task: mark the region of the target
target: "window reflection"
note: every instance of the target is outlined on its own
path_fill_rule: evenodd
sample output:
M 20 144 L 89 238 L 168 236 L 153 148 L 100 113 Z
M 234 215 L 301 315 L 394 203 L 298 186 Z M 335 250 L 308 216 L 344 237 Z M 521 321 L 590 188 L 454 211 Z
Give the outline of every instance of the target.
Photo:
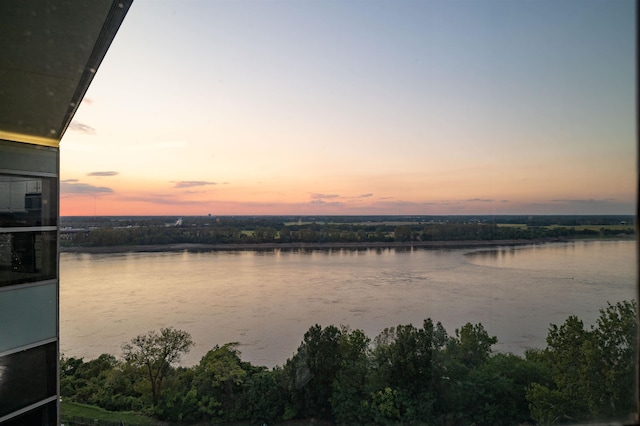
M 0 175 L 0 228 L 13 227 L 56 226 L 57 208 L 57 187 L 55 178 L 48 178 L 28 176 Z
M 56 342 L 16 353 L 0 358 L 0 417 L 14 411 L 52 396 L 56 395 L 56 367 L 57 357 Z
M 36 425 L 57 425 L 56 403 L 55 401 L 40 407 L 39 407 L 24 414 L 10 420 L 3 422 L 3 426 L 13 426 Z
M 10 285 L 56 278 L 57 261 L 56 263 L 57 232 L 53 231 L 43 232 L 17 232 L 3 233 L 0 227 L 0 286 Z

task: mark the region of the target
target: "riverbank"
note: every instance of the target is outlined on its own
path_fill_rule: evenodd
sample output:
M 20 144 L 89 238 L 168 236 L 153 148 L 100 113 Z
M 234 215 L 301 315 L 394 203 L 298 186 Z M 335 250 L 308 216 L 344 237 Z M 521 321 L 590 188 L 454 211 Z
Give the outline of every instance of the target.
M 400 242 L 343 242 L 321 243 L 285 243 L 225 244 L 198 244 L 192 243 L 174 244 L 116 246 L 98 246 L 94 247 L 84 246 L 60 247 L 60 252 L 97 254 L 110 253 L 144 252 L 211 251 L 238 251 L 251 250 L 255 251 L 280 249 L 287 250 L 303 250 L 364 249 L 412 248 L 450 249 L 524 245 L 572 241 L 565 238 L 548 238 L 546 239 L 524 240 L 479 240 Z

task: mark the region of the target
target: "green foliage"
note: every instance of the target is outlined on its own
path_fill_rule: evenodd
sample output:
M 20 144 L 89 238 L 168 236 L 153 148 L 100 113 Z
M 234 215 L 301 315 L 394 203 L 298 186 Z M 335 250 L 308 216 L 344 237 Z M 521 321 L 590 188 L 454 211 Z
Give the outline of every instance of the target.
M 482 365 L 489 357 L 491 353 L 491 346 L 497 343 L 497 337 L 490 337 L 484 328 L 481 324 L 472 325 L 471 323 L 467 323 L 460 329 L 455 329 L 455 337 L 450 338 L 447 345 L 447 354 L 450 358 L 458 360 L 467 368 L 476 368 Z
M 255 424 L 271 423 L 280 420 L 285 419 L 285 410 L 287 399 L 286 389 L 283 384 L 284 378 L 282 369 L 277 368 L 272 371 L 262 369 L 254 374 L 250 375 L 245 383 L 242 398 L 238 405 L 246 408 L 245 417 Z
M 126 362 L 133 366 L 145 369 L 149 380 L 150 389 L 153 405 L 156 405 L 161 395 L 163 382 L 165 378 L 169 373 L 173 363 L 178 362 L 182 354 L 188 352 L 193 344 L 190 334 L 184 331 L 169 327 L 167 328 L 162 328 L 159 333 L 155 331 L 150 331 L 146 334 L 137 336 L 122 347 L 124 356 Z
M 247 365 L 241 361 L 239 352 L 236 348 L 238 343 L 228 343 L 221 347 L 216 346 L 205 355 L 195 369 L 193 385 L 196 390 L 199 401 L 199 410 L 206 419 L 219 418 L 230 420 L 235 420 L 234 401 L 236 396 L 241 392 L 243 384 L 248 374 Z
M 398 423 L 401 419 L 398 397 L 398 391 L 387 387 L 382 390 L 372 393 L 370 407 L 372 418 L 376 424 L 393 424 Z
M 370 339 L 360 330 L 351 330 L 343 326 L 339 338 L 340 364 L 334 381 L 331 385 L 331 394 L 330 401 L 333 418 L 341 424 L 365 424 L 369 419 L 369 413 L 367 402 L 369 396 L 368 389 L 368 373 L 370 369 L 369 352 Z
M 570 316 L 562 326 L 551 325 L 547 339 L 547 348 L 531 357 L 546 366 L 552 379 L 550 384 L 541 384 L 533 383 L 526 394 L 533 418 L 541 424 L 552 424 L 556 422 L 575 422 L 607 419 L 624 420 L 634 409 L 634 393 L 635 353 L 637 340 L 636 329 L 636 302 L 617 302 L 601 310 L 596 325 L 586 329 L 583 323 L 576 316 Z
M 162 396 L 154 408 L 154 414 L 160 419 L 175 422 L 185 422 L 189 423 L 199 420 L 197 413 L 198 402 L 196 393 L 192 386 L 194 378 L 194 370 L 190 368 L 179 368 L 173 371 L 166 377 Z
M 395 241 L 410 241 L 413 239 L 413 235 L 411 227 L 407 225 L 403 225 L 395 228 L 393 233 Z
M 532 419 L 526 397 L 527 387 L 532 383 L 547 383 L 551 380 L 548 375 L 548 371 L 540 363 L 511 354 L 505 354 L 499 353 L 491 356 L 483 365 L 480 369 L 481 373 L 489 377 L 497 378 L 496 384 L 500 386 L 501 380 L 506 380 L 509 389 L 507 394 L 502 393 L 501 402 L 503 409 L 500 420 L 496 419 L 497 424 L 501 423 L 506 424 L 520 424 L 531 423 Z
M 593 330 L 596 344 L 595 349 L 595 361 L 599 374 L 601 387 L 599 391 L 602 396 L 600 403 L 595 405 L 600 413 L 605 417 L 621 418 L 636 409 L 633 397 L 636 349 L 637 345 L 637 325 L 636 316 L 637 304 L 626 301 L 614 305 L 608 304 L 608 308 L 601 310 L 601 314 L 597 322 L 597 327 Z
M 332 391 L 332 385 L 335 380 L 341 365 L 341 355 L 340 348 L 341 330 L 334 326 L 322 327 L 316 324 L 305 333 L 303 341 L 291 361 L 287 363 L 294 406 L 299 414 L 304 417 L 310 417 L 331 418 L 331 408 L 330 399 Z
M 61 367 L 60 372 L 61 396 L 66 399 L 70 399 L 80 403 L 95 405 L 112 411 L 142 410 L 143 406 L 141 395 L 135 388 L 135 382 L 130 374 L 130 370 L 125 363 L 118 362 L 112 355 L 105 354 L 85 363 L 82 358 L 67 358 L 62 356 L 60 363 Z
M 381 417 L 379 399 L 384 396 L 388 406 L 389 387 L 392 391 L 394 406 L 398 408 L 399 419 L 403 422 L 422 422 L 433 423 L 437 414 L 436 405 L 438 394 L 442 389 L 445 371 L 442 362 L 441 355 L 448 339 L 447 333 L 439 322 L 435 326 L 430 318 L 423 322 L 423 327 L 419 329 L 410 324 L 386 329 L 375 339 L 372 355 L 373 366 L 370 377 L 372 391 L 370 404 L 373 418 Z
M 379 383 L 379 389 L 388 386 L 394 389 L 404 389 L 408 394 L 416 396 L 429 390 L 434 378 L 438 376 L 437 366 L 433 361 L 446 343 L 447 336 L 446 332 L 440 323 L 434 326 L 431 319 L 426 319 L 421 330 L 411 325 L 399 325 L 394 328 L 386 329 L 376 338 L 373 353 L 373 357 L 375 368 L 374 381 Z
M 180 424 L 246 422 L 257 424 L 312 418 L 348 425 L 386 424 L 473 425 L 551 424 L 625 419 L 635 409 L 633 397 L 636 335 L 636 302 L 620 302 L 603 309 L 596 323 L 588 329 L 576 316 L 571 316 L 560 326 L 550 325 L 546 348 L 527 350 L 525 357 L 491 352 L 497 340 L 480 324 L 466 324 L 449 336 L 441 324 L 428 319 L 418 328 L 410 324 L 387 328 L 372 341 L 361 331 L 342 327 L 314 325 L 307 331 L 296 353 L 283 366 L 270 370 L 243 362 L 236 342 L 213 347 L 195 367 L 175 368 L 171 366 L 191 344 L 189 335 L 169 328 L 139 336 L 125 347 L 125 361 L 119 361 L 109 354 L 87 362 L 77 358 L 61 358 L 61 394 L 67 400 L 97 405 L 112 410 L 132 410 L 149 413 L 159 419 Z M 154 401 L 152 376 L 157 379 Z
M 550 389 L 549 387 L 536 383 L 532 383 L 528 389 L 526 395 L 527 400 L 530 401 L 530 407 L 531 417 L 540 425 L 551 425 L 568 420 L 575 420 L 565 414 L 567 412 L 567 408 L 571 403 L 563 392 L 557 389 Z
M 544 374 L 521 358 L 511 354 L 498 354 L 486 359 L 484 363 L 476 368 L 469 369 L 468 373 L 450 386 L 455 389 L 456 400 L 445 416 L 450 419 L 456 419 L 457 423 L 466 424 L 489 425 L 505 425 L 524 424 L 531 421 L 529 410 L 525 397 L 526 388 L 532 380 L 538 379 Z
M 487 362 L 491 359 L 491 346 L 497 342 L 496 337 L 491 337 L 481 324 L 474 325 L 467 323 L 461 328 L 455 330 L 454 336 L 448 337 L 443 349 L 439 354 L 441 372 L 437 384 L 438 394 L 437 417 L 442 423 L 471 424 L 504 424 L 504 419 L 499 411 L 508 412 L 513 404 L 506 396 L 514 393 L 513 382 L 501 375 L 493 369 L 486 366 Z
M 134 412 L 121 410 L 115 411 L 110 411 L 96 406 L 63 400 L 60 404 L 60 410 L 63 422 L 61 423 L 65 423 L 64 418 L 71 419 L 74 417 L 80 417 L 86 419 L 98 420 L 98 425 L 100 421 L 105 421 L 117 423 L 121 422 L 127 425 L 136 425 L 140 426 L 151 425 L 155 425 L 158 423 L 151 418 Z

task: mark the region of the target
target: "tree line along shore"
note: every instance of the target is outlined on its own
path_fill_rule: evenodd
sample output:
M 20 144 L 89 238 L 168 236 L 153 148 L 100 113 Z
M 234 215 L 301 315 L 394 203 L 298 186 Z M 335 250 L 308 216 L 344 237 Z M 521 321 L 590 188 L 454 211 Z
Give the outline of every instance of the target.
M 501 246 L 512 246 L 543 243 L 569 241 L 565 238 L 548 238 L 544 239 L 526 240 L 456 241 L 439 241 L 435 242 L 429 241 L 401 242 L 366 242 L 312 243 L 240 243 L 212 244 L 189 243 L 173 244 L 127 245 L 101 246 L 64 246 L 60 248 L 60 252 L 92 253 L 99 254 L 133 252 L 209 251 L 271 250 L 279 249 L 286 250 L 338 250 L 342 249 L 353 250 L 382 249 L 400 249 L 423 248 L 441 249 L 470 248 Z
M 223 217 L 219 218 L 201 217 L 176 218 L 172 217 L 112 218 L 61 218 L 60 245 L 62 251 L 106 252 L 135 251 L 274 249 L 341 249 L 411 247 L 451 248 L 496 245 L 513 245 L 586 238 L 635 238 L 635 220 L 634 216 L 576 217 L 506 217 L 413 217 L 409 218 L 387 217 L 307 218 L 295 220 L 289 217 Z

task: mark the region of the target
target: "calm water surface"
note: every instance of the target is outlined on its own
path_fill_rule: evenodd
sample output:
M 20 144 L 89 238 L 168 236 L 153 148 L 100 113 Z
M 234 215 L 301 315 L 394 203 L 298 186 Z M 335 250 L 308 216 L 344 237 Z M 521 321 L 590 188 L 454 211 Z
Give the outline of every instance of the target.
M 98 255 L 62 253 L 60 263 L 61 291 L 61 351 L 68 356 L 82 356 L 89 360 L 103 353 L 121 355 L 121 345 L 137 335 L 159 327 L 173 326 L 191 333 L 197 346 L 183 359 L 183 365 L 194 365 L 213 345 L 237 341 L 245 361 L 268 366 L 282 365 L 296 350 L 304 334 L 312 324 L 346 324 L 363 330 L 373 339 L 383 328 L 410 323 L 420 327 L 425 317 L 441 322 L 450 333 L 467 322 L 481 322 L 499 342 L 494 349 L 522 354 L 527 347 L 544 347 L 549 323 L 561 324 L 569 314 L 576 314 L 588 324 L 592 324 L 606 303 L 634 298 L 636 274 L 635 241 L 589 241 L 475 250 L 394 250 L 260 251 L 103 254 Z

